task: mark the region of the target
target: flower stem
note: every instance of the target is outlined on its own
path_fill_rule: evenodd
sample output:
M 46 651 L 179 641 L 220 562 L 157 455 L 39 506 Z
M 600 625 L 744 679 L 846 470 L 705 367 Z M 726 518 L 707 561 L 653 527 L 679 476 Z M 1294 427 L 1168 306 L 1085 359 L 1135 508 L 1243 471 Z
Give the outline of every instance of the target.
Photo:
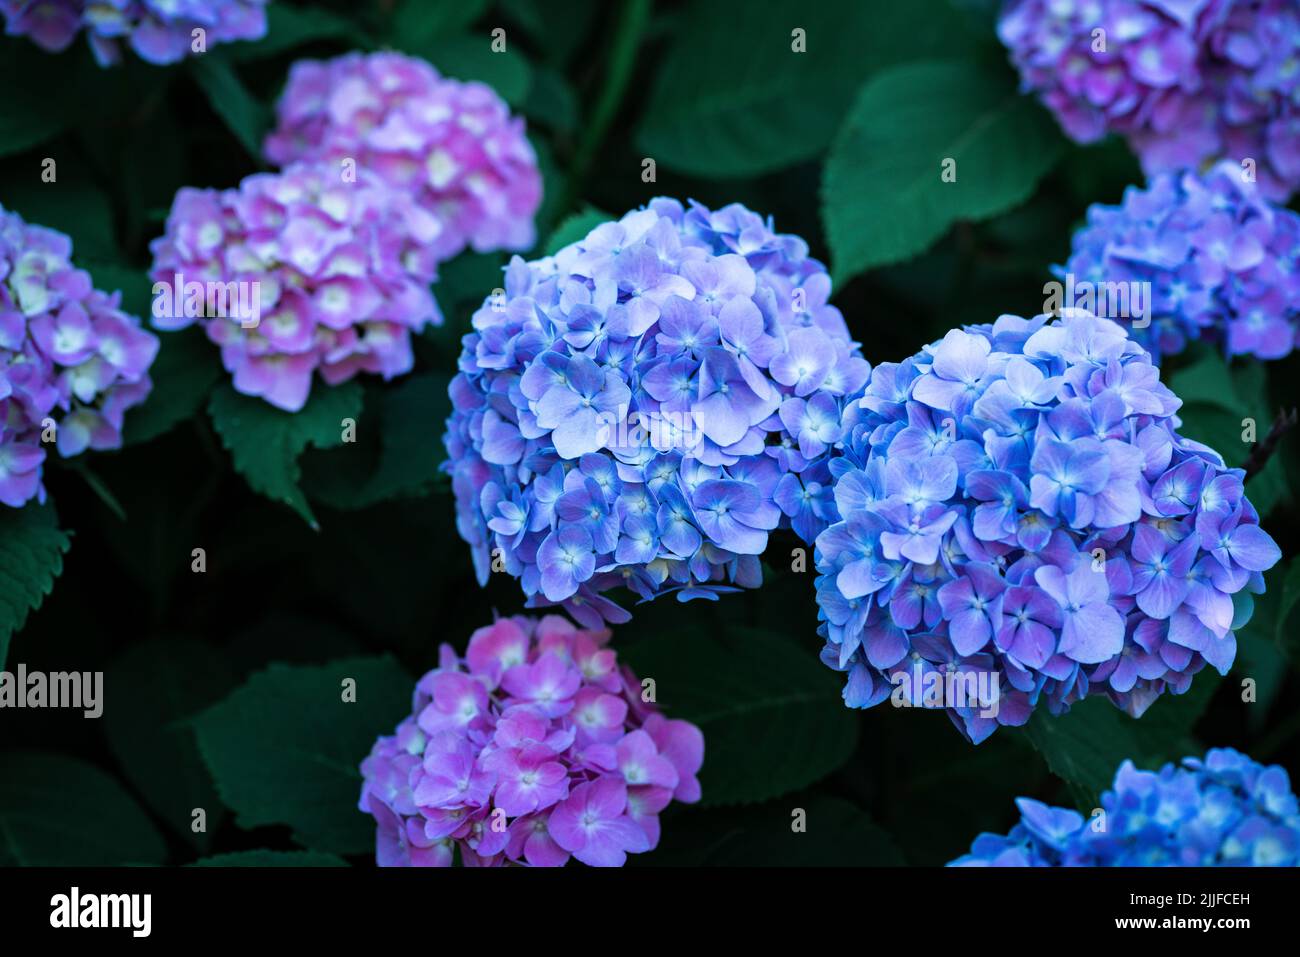
M 559 207 L 560 212 L 570 209 L 576 197 L 578 185 L 585 177 L 620 107 L 635 65 L 636 55 L 652 6 L 652 0 L 627 0 L 622 9 L 611 48 L 609 66 L 603 80 L 602 89 L 572 160 L 563 202 Z
M 1267 434 L 1251 453 L 1244 466 L 1247 481 L 1264 467 L 1283 435 L 1297 424 L 1297 410 L 1293 407 L 1289 412 L 1284 409 L 1280 411 Z

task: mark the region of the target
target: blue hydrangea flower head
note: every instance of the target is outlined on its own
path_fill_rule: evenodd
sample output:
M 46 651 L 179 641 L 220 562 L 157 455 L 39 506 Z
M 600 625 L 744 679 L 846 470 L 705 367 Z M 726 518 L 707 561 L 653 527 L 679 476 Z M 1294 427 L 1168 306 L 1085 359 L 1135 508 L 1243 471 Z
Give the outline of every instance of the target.
M 1262 359 L 1282 358 L 1296 348 L 1300 328 L 1300 215 L 1268 202 L 1237 166 L 1226 161 L 1202 176 L 1191 172 L 1157 175 L 1145 189 L 1130 187 L 1119 207 L 1096 204 L 1089 208 L 1086 226 L 1075 235 L 1070 260 L 1054 272 L 1066 282 L 1068 306 L 1097 302 L 1094 312 L 1119 319 L 1104 304 L 1140 301 L 1142 315 L 1126 316 L 1131 333 L 1157 359 L 1181 351 L 1189 341 L 1207 340 L 1230 355 L 1249 354 Z
M 450 391 L 454 405 L 445 437 L 458 512 L 458 529 L 472 550 L 480 583 L 496 565 L 519 579 L 531 606 L 562 605 L 583 624 L 625 620 L 627 613 L 602 593 L 621 585 L 646 600 L 671 591 L 685 601 L 760 584 L 759 557 L 774 529 L 791 529 L 809 544 L 833 516 L 828 463 L 848 397 L 860 391 L 870 371 L 837 308 L 829 304 L 830 278 L 799 237 L 774 233 L 772 224 L 737 203 L 715 211 L 660 198 L 551 255 L 528 263 L 516 256 L 506 270 L 504 287 L 474 314 Z
M 1055 808 L 1028 798 L 1017 799 L 1020 820 L 1007 835 L 980 834 L 968 852 L 948 866 L 1040 867 L 1063 866 L 1295 866 L 1300 865 L 1300 808 L 1284 767 L 1263 765 L 1230 748 L 1209 750 L 1204 759 L 1186 758 L 1180 765 L 1166 764 L 1159 772 L 1139 771 L 1130 759 L 1123 762 L 1110 789 L 1101 795 L 1101 812 L 1086 819 L 1074 810 Z
M 267 31 L 266 0 L 111 0 L 97 3 L 86 0 L 0 0 L 0 17 L 9 36 L 26 36 L 47 52 L 62 52 L 84 30 L 94 57 L 101 66 L 120 64 L 124 45 L 150 64 L 169 64 L 223 42 L 263 39 Z
M 1263 590 L 1263 572 L 1281 556 L 1243 492 L 1243 470 L 1227 468 L 1217 452 L 1178 434 L 1180 401 L 1163 385 L 1149 355 L 1114 322 L 1069 309 L 1058 322 L 1003 315 L 994 324 L 955 330 L 903 362 L 876 365 L 860 400 L 846 407 L 841 448 L 829 465 L 838 517 L 816 540 L 817 595 L 824 662 L 847 675 L 844 699 L 851 708 L 881 704 L 944 709 L 967 739 L 979 743 L 1001 725 L 1022 725 L 1040 704 L 1056 715 L 1084 696 L 1103 694 L 1136 718 L 1163 692 L 1183 693 L 1205 663 L 1225 673 L 1235 657 L 1233 593 Z

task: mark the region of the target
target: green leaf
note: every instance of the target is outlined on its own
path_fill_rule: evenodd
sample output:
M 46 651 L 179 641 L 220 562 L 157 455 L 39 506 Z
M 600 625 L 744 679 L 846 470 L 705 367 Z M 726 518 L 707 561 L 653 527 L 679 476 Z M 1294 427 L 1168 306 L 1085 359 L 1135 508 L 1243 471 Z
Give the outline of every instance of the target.
M 1281 576 L 1281 594 L 1276 621 L 1276 640 L 1280 643 L 1296 646 L 1297 630 L 1289 627 L 1290 619 L 1300 601 L 1300 561 L 1291 560 L 1285 568 L 1276 570 Z M 1268 584 L 1276 582 L 1277 574 L 1268 576 Z
M 199 867 L 348 867 L 347 862 L 336 855 L 311 851 L 287 851 L 253 850 L 215 855 L 198 860 L 187 866 Z
M 1139 720 L 1126 719 L 1138 740 L 1139 752 L 1131 756 L 1145 767 L 1155 768 L 1169 762 L 1176 762 L 1203 750 L 1192 732 L 1224 680 L 1213 668 L 1205 667 L 1195 678 L 1187 691 L 1178 695 L 1165 693 L 1152 703 Z
M 1166 385 L 1185 403 L 1203 402 L 1236 413 L 1245 411 L 1247 404 L 1238 393 L 1230 368 L 1221 356 L 1206 349 L 1201 358 L 1175 371 L 1166 378 Z
M 91 491 L 112 514 L 121 522 L 126 522 L 128 517 L 118 498 L 108 486 L 83 459 L 59 463 L 64 467 L 81 478 Z
M 988 26 L 992 27 L 997 16 L 1001 0 L 947 0 L 951 5 L 972 17 L 976 17 L 985 22 Z
M 523 105 L 523 111 L 530 121 L 543 124 L 560 133 L 571 133 L 577 128 L 579 108 L 576 95 L 572 87 L 562 74 L 552 69 L 543 67 L 535 70 L 527 99 Z
M 319 666 L 271 666 L 195 719 L 200 748 L 225 805 L 236 813 L 236 823 L 243 828 L 282 824 L 292 828 L 295 839 L 306 848 L 345 855 L 366 853 L 373 849 L 374 822 L 355 808 L 361 780 L 359 767 L 377 736 L 390 733 L 409 709 L 412 682 L 393 658 L 347 658 Z M 355 702 L 342 701 L 345 679 L 355 680 Z
M 1242 430 L 1240 413 L 1219 402 L 1211 402 L 1200 399 L 1185 401 L 1177 413 L 1181 421 L 1178 434 L 1210 446 L 1222 455 L 1229 466 L 1240 466 L 1246 458 L 1245 445 L 1240 438 Z
M 7 208 L 20 214 L 27 222 L 67 233 L 73 241 L 73 261 L 84 268 L 88 262 L 110 260 L 117 256 L 112 205 L 107 194 L 89 181 L 77 177 L 75 170 L 59 167 L 59 179 L 54 183 L 43 183 L 40 179 L 40 168 L 33 163 L 30 177 L 13 178 L 0 187 L 0 199 Z
M 0 866 L 108 866 L 128 864 L 160 865 L 167 856 L 162 838 L 142 810 L 113 778 L 83 760 L 45 752 L 10 752 L 0 756 Z
M 492 294 L 493 290 L 504 286 L 503 259 L 499 254 L 481 254 L 469 252 L 457 256 L 449 262 L 439 267 L 439 277 L 435 289 L 439 306 L 443 311 L 446 321 L 445 325 L 425 330 L 425 335 L 434 338 L 446 336 L 458 352 L 461 336 L 470 330 L 469 315 L 481 305 Z
M 1236 629 L 1238 652 L 1232 671 L 1241 678 L 1249 678 L 1255 680 L 1255 704 L 1246 710 L 1251 726 L 1257 729 L 1264 727 L 1269 710 L 1286 680 L 1288 658 L 1294 658 L 1298 650 L 1288 621 L 1300 596 L 1300 578 L 1295 574 L 1300 562 L 1282 563 L 1265 573 L 1265 592 L 1255 597 L 1244 591 L 1234 595 L 1234 606 L 1239 610 L 1249 605 L 1250 617 Z
M 112 706 L 104 709 L 104 729 L 109 745 L 132 784 L 164 822 L 199 850 L 206 849 L 224 814 L 208 772 L 199 755 L 193 731 L 184 721 L 220 698 L 233 683 L 233 676 L 224 658 L 212 646 L 192 640 L 170 638 L 133 645 L 107 669 L 106 684 L 113 696 Z M 207 831 L 194 833 L 192 812 L 199 807 L 206 812 Z
M 1276 508 L 1292 498 L 1291 483 L 1285 458 L 1276 451 L 1262 469 L 1250 476 L 1244 486 L 1249 500 L 1264 519 L 1269 519 Z
M 828 796 L 812 796 L 805 806 L 765 805 L 746 814 L 743 819 L 734 821 L 727 839 L 708 856 L 707 864 L 714 866 L 779 866 L 783 867 L 868 866 L 900 866 L 904 864 L 902 856 L 890 835 L 875 824 L 864 810 L 842 799 Z M 805 831 L 796 832 L 793 828 L 796 809 L 804 812 Z
M 152 283 L 145 271 L 115 262 L 77 255 L 78 264 L 91 273 L 96 288 L 108 293 L 121 292 L 121 309 L 139 320 L 148 328 L 152 309 Z M 156 383 L 157 359 L 149 371 Z
M 880 827 L 865 810 L 844 799 L 807 790 L 755 806 L 700 809 L 696 807 L 675 809 L 665 821 L 659 846 L 651 853 L 630 857 L 629 865 L 653 867 L 750 866 L 841 866 L 898 866 L 905 863 L 893 837 Z M 795 831 L 794 826 L 802 819 L 805 830 Z
M 309 496 L 339 509 L 364 508 L 387 499 L 415 495 L 428 488 L 437 478 L 439 464 L 445 456 L 441 438 L 450 408 L 447 375 L 435 373 L 411 376 L 393 388 L 371 387 L 368 391 L 364 412 L 357 422 L 357 441 L 327 453 L 306 456 L 304 463 L 304 486 Z
M 1061 174 L 1059 180 L 1075 203 L 1071 213 L 1080 217 L 1078 225 L 1082 224 L 1082 211 L 1091 203 L 1118 204 L 1122 201 L 1124 190 L 1132 184 L 1144 181 L 1139 161 L 1133 151 L 1124 140 L 1118 137 L 1108 137 L 1100 142 L 1087 145 L 1075 145 L 1068 151 L 1061 164 Z M 1064 236 L 1065 241 L 1069 243 L 1069 236 Z
M 855 769 L 845 771 L 869 782 L 876 818 L 905 850 L 911 865 L 942 865 L 966 849 L 978 833 L 1008 831 L 1015 796 L 1031 794 L 1054 799 L 1044 790 L 1053 780 L 1044 762 L 1031 753 L 1023 734 L 1004 728 L 974 748 L 953 730 L 951 723 L 937 714 L 920 714 L 882 705 L 863 714 L 861 735 L 873 742 L 869 760 Z M 875 769 L 884 766 L 898 769 L 890 774 L 879 774 Z
M 875 71 L 913 59 L 961 54 L 976 47 L 980 39 L 966 30 L 963 18 L 940 0 L 916 0 L 894 4 L 830 3 L 802 4 L 796 10 L 782 0 L 752 0 L 741 5 L 698 0 L 688 10 L 658 74 L 637 142 L 641 152 L 664 166 L 693 175 L 714 178 L 755 176 L 815 157 L 826 148 L 861 82 Z M 806 30 L 806 53 L 793 52 L 792 30 Z
M 1246 419 L 1255 420 L 1255 441 L 1263 441 L 1272 421 L 1263 370 L 1257 362 L 1230 368 L 1221 355 L 1206 350 L 1201 358 L 1177 370 L 1168 377 L 1167 384 L 1184 403 L 1178 412 L 1182 423 L 1178 431 L 1181 435 L 1206 444 L 1222 455 L 1227 465 L 1237 467 L 1244 465 L 1254 445 L 1244 440 Z M 1291 498 L 1291 489 L 1284 457 L 1275 453 L 1263 468 L 1251 476 L 1245 485 L 1249 500 L 1264 518 L 1276 507 Z
M 52 504 L 40 505 L 32 502 L 21 508 L 12 508 L 0 505 L 0 670 L 4 666 L 11 637 L 23 627 L 29 613 L 37 609 L 52 590 L 55 581 L 62 572 L 63 556 L 70 547 L 69 533 L 59 530 L 57 516 Z
M 70 124 L 71 119 L 59 89 L 51 90 L 38 79 L 42 74 L 33 72 L 42 66 L 41 60 L 49 60 L 49 55 L 22 41 L 0 38 L 0 87 L 5 92 L 0 98 L 0 156 L 18 153 L 59 133 Z M 54 74 L 44 73 L 49 78 Z
M 694 722 L 703 730 L 707 749 L 701 776 L 704 806 L 730 805 L 762 801 L 798 790 L 830 774 L 845 762 L 854 748 L 857 724 L 854 714 L 842 704 L 839 677 L 823 667 L 815 654 L 791 641 L 759 631 L 735 628 L 722 639 L 684 628 L 642 641 L 619 651 L 641 680 L 654 679 L 657 699 L 669 716 Z
M 188 59 L 189 68 L 196 82 L 205 94 L 213 110 L 223 121 L 253 159 L 260 164 L 263 139 L 271 124 L 271 111 L 246 89 L 229 61 L 216 54 L 209 53 Z
M 199 411 L 221 374 L 217 349 L 198 328 L 160 334 L 160 351 L 149 372 L 153 387 L 144 403 L 129 410 L 126 415 L 124 429 L 124 445 L 145 442 L 164 434 Z
M 1100 698 L 1089 698 L 1073 705 L 1067 714 L 1053 715 L 1040 708 L 1025 727 L 1025 733 L 1031 743 L 1043 756 L 1052 772 L 1070 785 L 1081 810 L 1096 807 L 1099 793 L 1110 787 L 1116 771 L 1125 759 L 1134 757 L 1138 751 L 1137 737 L 1132 733 L 1131 721 L 1107 700 Z
M 316 382 L 308 403 L 298 413 L 290 413 L 274 407 L 260 399 L 239 394 L 228 384 L 215 389 L 209 403 L 210 414 L 224 446 L 231 452 L 235 466 L 254 490 L 267 497 L 290 506 L 313 528 L 319 527 L 306 498 L 299 487 L 300 473 L 298 457 L 306 447 L 331 448 L 343 444 L 344 419 L 358 420 L 362 407 L 362 390 L 359 383 L 352 381 L 330 388 Z
M 534 222 L 539 236 L 548 234 L 561 214 L 567 209 L 565 191 L 566 173 L 558 166 L 549 140 L 540 136 L 536 129 L 529 129 L 527 137 L 536 154 L 538 168 L 542 176 L 543 186 L 542 202 L 534 218 Z
M 492 38 L 485 29 L 480 33 L 459 33 L 439 37 L 427 42 L 411 41 L 401 38 L 394 44 L 407 52 L 426 58 L 444 75 L 467 81 L 474 80 L 490 85 L 511 107 L 520 107 L 527 99 L 532 80 L 531 66 L 516 46 L 507 42 L 507 49 L 498 53 L 492 50 Z
M 464 30 L 488 7 L 488 0 L 458 0 L 454 2 L 432 3 L 427 0 L 404 0 L 395 13 L 392 20 L 391 43 L 401 49 L 420 48 L 436 40 Z M 434 65 L 441 71 L 443 67 L 435 60 Z
M 592 23 L 600 13 L 599 5 L 588 0 L 502 0 L 497 6 L 504 14 L 518 24 L 531 40 L 539 55 L 558 68 L 564 67 L 583 46 Z
M 823 178 L 822 209 L 833 257 L 837 286 L 866 269 L 900 261 L 925 250 L 957 221 L 985 219 L 1026 201 L 1063 151 L 1063 140 L 1053 120 L 1035 101 L 1017 92 L 1013 74 L 970 62 L 916 62 L 882 72 L 864 86 L 831 148 Z M 944 162 L 954 160 L 956 181 L 943 182 Z
M 238 632 L 224 648 L 224 653 L 230 666 L 244 678 L 272 663 L 299 665 L 324 664 L 334 659 L 360 656 L 364 651 L 353 637 L 332 621 L 304 617 L 284 611 L 275 611 L 264 619 Z
M 1123 760 L 1132 759 L 1139 768 L 1154 769 L 1202 750 L 1193 737 L 1193 729 L 1223 679 L 1208 668 L 1196 677 L 1188 691 L 1181 695 L 1164 694 L 1149 706 L 1142 718 L 1134 720 L 1103 697 L 1091 697 L 1072 705 L 1068 713 L 1053 716 L 1041 708 L 1025 727 L 1025 735 L 1045 759 L 1052 772 L 1069 784 L 1081 811 L 1096 808 L 1100 792 L 1109 788 Z
M 1251 707 L 1246 710 L 1246 716 L 1252 728 L 1262 728 L 1269 711 L 1283 685 L 1287 672 L 1287 663 L 1280 646 L 1269 637 L 1267 628 L 1252 628 L 1249 624 L 1235 633 L 1238 648 L 1232 671 L 1242 679 L 1251 678 L 1255 684 L 1254 691 L 1255 699 Z
M 554 255 L 566 246 L 583 239 L 596 227 L 615 218 L 608 214 L 594 207 L 589 206 L 584 209 L 571 215 L 560 222 L 547 239 L 544 249 L 545 255 Z
M 236 60 L 254 60 L 268 58 L 302 45 L 322 40 L 348 41 L 357 37 L 358 27 L 354 22 L 323 9 L 293 7 L 283 3 L 270 3 L 267 8 L 268 26 L 265 37 L 258 41 L 236 43 L 227 48 L 229 56 Z M 356 44 L 368 48 L 371 44 L 362 37 L 363 42 Z

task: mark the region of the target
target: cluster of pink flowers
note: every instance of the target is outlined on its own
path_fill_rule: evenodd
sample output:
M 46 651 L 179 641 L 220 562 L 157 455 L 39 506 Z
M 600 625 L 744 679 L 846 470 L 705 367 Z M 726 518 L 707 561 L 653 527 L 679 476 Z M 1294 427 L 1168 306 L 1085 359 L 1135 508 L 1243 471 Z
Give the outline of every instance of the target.
M 252 175 L 232 191 L 184 189 L 177 194 L 164 236 L 154 242 L 155 324 L 171 330 L 201 321 L 209 338 L 218 344 L 236 390 L 292 412 L 308 401 L 314 371 L 330 386 L 367 371 L 390 379 L 412 368 L 411 333 L 443 320 L 430 291 L 439 264 L 471 245 L 478 251 L 529 248 L 535 240 L 533 218 L 541 197 L 541 178 L 522 123 L 487 85 L 444 79 L 424 61 L 393 53 L 295 63 L 279 108 L 279 126 L 266 141 L 268 159 L 286 167 L 281 173 Z
M 363 169 L 352 182 L 331 165 L 297 165 L 281 173 L 249 175 L 238 188 L 223 191 L 186 188 L 178 192 L 163 236 L 153 241 L 154 322 L 161 329 L 178 329 L 200 321 L 210 339 L 220 346 L 223 362 L 241 393 L 262 398 L 283 410 L 298 411 L 307 402 L 315 370 L 331 386 L 365 370 L 389 378 L 409 371 L 413 363 L 410 334 L 441 318 L 430 290 L 437 266 L 431 243 L 439 228 L 433 217 Z
M 42 476 L 45 453 L 43 441 L 53 437 L 59 454 L 66 458 L 88 449 L 118 448 L 125 411 L 143 401 L 152 388 L 148 372 L 158 350 L 158 339 L 140 327 L 139 320 L 119 310 L 120 293 L 108 294 L 94 288 L 90 275 L 71 264 L 72 242 L 64 233 L 25 223 L 21 217 L 0 207 L 0 504 L 19 508 L 34 497 L 44 502 Z
M 305 159 L 339 161 L 351 159 L 409 195 L 435 216 L 441 228 L 434 247 L 440 259 L 451 258 L 469 245 L 479 252 L 529 249 L 536 241 L 533 218 L 541 199 L 542 183 L 534 150 L 526 137 L 522 118 L 513 117 L 504 101 L 487 85 L 444 77 L 424 60 L 389 52 L 369 54 L 352 53 L 326 62 L 305 60 L 295 64 L 277 109 L 278 125 L 264 144 L 268 160 L 281 165 Z
M 1011 0 L 1003 7 L 997 30 L 1021 75 L 1023 88 L 1036 92 L 1073 140 L 1087 143 L 1114 131 L 1129 139 L 1147 174 L 1201 169 L 1217 159 L 1254 160 L 1260 188 L 1267 199 L 1285 201 L 1300 185 L 1300 10 L 1294 0 Z
M 659 843 L 659 813 L 672 801 L 697 802 L 704 743 L 700 730 L 689 722 L 667 719 L 645 700 L 638 680 L 605 646 L 609 631 L 580 630 L 562 616 L 504 618 L 475 632 L 462 659 L 447 645 L 441 646 L 439 666 L 417 682 L 412 716 L 402 721 L 394 736 L 381 737 L 360 767 L 365 778 L 359 808 L 377 821 L 377 862 L 382 866 L 450 866 L 458 848 L 463 865 L 498 866 L 510 863 L 560 867 L 572 857 L 591 866 L 622 866 L 628 853 L 651 851 Z

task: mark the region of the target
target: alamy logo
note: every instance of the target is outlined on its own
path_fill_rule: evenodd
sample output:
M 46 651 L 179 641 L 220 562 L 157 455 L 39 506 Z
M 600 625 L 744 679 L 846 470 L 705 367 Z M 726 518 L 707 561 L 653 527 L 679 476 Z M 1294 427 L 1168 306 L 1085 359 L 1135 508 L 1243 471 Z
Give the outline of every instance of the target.
M 83 710 L 84 717 L 98 719 L 103 713 L 103 672 L 29 672 L 24 664 L 19 663 L 16 672 L 0 671 L 0 708 L 70 708 Z
M 691 412 L 656 411 L 631 413 L 624 405 L 613 413 L 598 413 L 596 435 L 601 446 L 613 449 L 640 449 L 647 443 L 658 452 L 688 451 L 699 445 L 704 437 Z
M 1064 284 L 1054 281 L 1046 283 L 1043 288 L 1045 297 L 1043 313 L 1059 315 L 1066 309 L 1081 309 L 1099 317 L 1120 321 L 1131 321 L 1135 329 L 1146 329 L 1151 323 L 1152 291 L 1151 282 L 1128 282 L 1076 280 L 1074 274 L 1066 273 Z
M 185 281 L 182 274 L 175 272 L 172 283 L 157 281 L 152 288 L 154 298 L 152 312 L 155 319 L 207 318 L 227 318 L 237 320 L 243 328 L 256 328 L 261 322 L 261 285 L 259 281 L 200 282 L 195 280 Z
M 81 894 L 78 887 L 73 886 L 69 894 L 54 895 L 51 899 L 50 925 L 54 928 L 129 928 L 136 938 L 148 937 L 151 932 L 151 894 Z
M 890 675 L 895 688 L 891 695 L 891 703 L 896 707 L 950 708 L 954 709 L 979 708 L 978 716 L 984 718 L 994 718 L 999 714 L 1000 691 L 999 678 L 996 672 L 970 669 L 962 670 L 937 670 L 932 666 L 926 670 L 919 661 L 910 671 L 903 669 Z

